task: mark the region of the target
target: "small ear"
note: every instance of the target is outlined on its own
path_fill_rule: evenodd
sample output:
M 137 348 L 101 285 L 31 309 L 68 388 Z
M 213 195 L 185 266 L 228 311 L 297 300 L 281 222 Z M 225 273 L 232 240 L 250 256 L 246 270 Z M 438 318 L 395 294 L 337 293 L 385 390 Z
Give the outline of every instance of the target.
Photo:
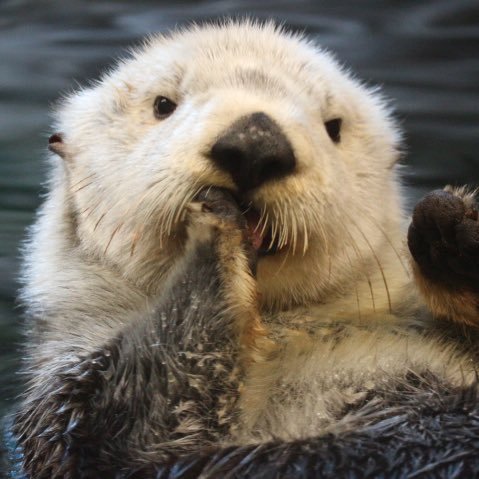
M 50 136 L 48 141 L 49 145 L 48 146 L 49 150 L 58 155 L 63 159 L 66 159 L 67 155 L 66 146 L 63 141 L 63 135 L 60 133 L 55 133 Z

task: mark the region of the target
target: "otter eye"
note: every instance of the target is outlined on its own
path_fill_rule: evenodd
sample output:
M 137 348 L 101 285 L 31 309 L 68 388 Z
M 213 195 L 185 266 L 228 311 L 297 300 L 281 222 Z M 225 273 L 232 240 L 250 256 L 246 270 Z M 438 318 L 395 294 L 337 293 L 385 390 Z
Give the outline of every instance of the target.
M 342 119 L 338 118 L 335 118 L 324 123 L 327 132 L 332 141 L 336 143 L 339 143 L 340 139 L 340 131 L 341 129 Z
M 154 111 L 155 117 L 159 119 L 163 119 L 170 115 L 175 110 L 177 106 L 174 102 L 167 98 L 163 96 L 157 96 L 154 102 Z

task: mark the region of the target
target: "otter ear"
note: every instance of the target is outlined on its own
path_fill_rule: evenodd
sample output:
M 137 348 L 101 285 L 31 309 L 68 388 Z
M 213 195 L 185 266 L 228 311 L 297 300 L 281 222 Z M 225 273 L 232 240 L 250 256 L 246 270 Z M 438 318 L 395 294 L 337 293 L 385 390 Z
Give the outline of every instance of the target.
M 63 141 L 63 135 L 60 133 L 55 133 L 50 136 L 48 141 L 49 145 L 48 146 L 49 150 L 61 157 L 62 159 L 67 160 L 68 158 L 66 145 Z

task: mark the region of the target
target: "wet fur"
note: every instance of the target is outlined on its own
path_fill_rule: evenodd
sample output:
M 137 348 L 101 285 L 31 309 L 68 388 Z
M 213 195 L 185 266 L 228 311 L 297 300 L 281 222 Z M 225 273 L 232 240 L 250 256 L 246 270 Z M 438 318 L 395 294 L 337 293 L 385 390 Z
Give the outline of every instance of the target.
M 420 243 L 430 229 L 429 219 L 442 214 L 451 201 L 465 206 L 452 225 L 474 220 L 474 198 L 463 189 L 434 194 L 432 204 L 420 202 L 409 237 L 412 259 L 406 251 L 397 165 L 400 135 L 381 96 L 357 82 L 327 54 L 300 37 L 282 32 L 273 25 L 246 22 L 196 28 L 153 39 L 96 84 L 66 99 L 57 114 L 58 134 L 50 146 L 54 153 L 49 196 L 32 231 L 26 255 L 23 298 L 30 321 L 26 368 L 30 380 L 13 426 L 23 455 L 22 467 L 30 477 L 198 477 L 251 477 L 260 471 L 267 477 L 356 474 L 371 478 L 385 468 L 394 476 L 478 471 L 470 441 L 477 430 L 477 355 L 474 275 L 462 276 L 460 292 L 431 274 L 422 259 L 414 253 L 435 245 Z M 241 200 L 261 212 L 260 228 L 269 228 L 284 252 L 258 260 L 248 240 L 237 190 L 228 174 L 217 170 L 203 152 L 234 119 L 252 111 L 264 111 L 275 119 L 292 144 L 298 164 L 294 174 L 265 184 Z M 159 123 L 150 110 L 157 94 L 171 95 L 180 105 L 171 117 Z M 335 145 L 325 132 L 324 121 L 342 117 L 341 143 Z M 475 236 L 476 224 L 467 223 L 472 233 L 456 237 L 459 247 Z

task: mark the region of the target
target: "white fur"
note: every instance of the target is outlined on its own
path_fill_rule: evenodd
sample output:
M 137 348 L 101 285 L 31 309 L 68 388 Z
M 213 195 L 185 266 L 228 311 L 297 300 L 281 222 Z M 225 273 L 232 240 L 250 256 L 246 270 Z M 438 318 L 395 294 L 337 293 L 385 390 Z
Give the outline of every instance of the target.
M 249 199 L 287 247 L 285 252 L 259 260 L 258 281 L 265 318 L 284 342 L 282 353 L 264 369 L 253 370 L 247 383 L 257 400 L 245 399 L 244 422 L 254 430 L 254 437 L 300 437 L 331 425 L 327 405 L 348 395 L 338 378 L 349 378 L 351 395 L 360 394 L 382 377 L 428 367 L 456 379 L 464 361 L 459 356 L 454 366 L 443 367 L 443 358 L 457 356 L 434 341 L 424 345 L 415 337 L 397 340 L 378 326 L 367 332 L 354 327 L 362 322 L 380 324 L 413 320 L 416 299 L 403 257 L 403 220 L 396 162 L 400 136 L 386 105 L 377 92 L 363 85 L 337 64 L 333 57 L 304 38 L 283 32 L 272 24 L 259 25 L 249 21 L 218 26 L 195 27 L 166 36 L 153 37 L 97 83 L 67 98 L 59 108 L 55 128 L 63 134 L 66 151 L 63 163 L 52 157 L 51 190 L 33 229 L 26 256 L 24 300 L 34 317 L 43 320 L 41 338 L 35 353 L 37 362 L 52 358 L 64 349 L 89 349 L 111 335 L 132 312 L 146 308 L 161 290 L 166 278 L 183 251 L 186 234 L 182 221 L 186 204 L 200 188 L 211 185 L 235 188 L 229 175 L 218 170 L 205 155 L 220 132 L 242 115 L 261 111 L 271 116 L 288 136 L 297 158 L 297 170 L 289 177 L 262 185 Z M 355 333 L 336 348 L 317 338 L 318 326 L 337 319 L 353 326 Z M 175 113 L 161 121 L 153 116 L 153 101 L 161 94 L 178 103 Z M 332 118 L 342 118 L 341 142 L 333 144 L 323 124 Z M 281 385 L 287 389 L 293 382 L 301 400 L 281 401 Z M 265 423 L 274 424 L 268 431 L 261 429 Z M 313 331 L 310 335 L 289 329 Z

